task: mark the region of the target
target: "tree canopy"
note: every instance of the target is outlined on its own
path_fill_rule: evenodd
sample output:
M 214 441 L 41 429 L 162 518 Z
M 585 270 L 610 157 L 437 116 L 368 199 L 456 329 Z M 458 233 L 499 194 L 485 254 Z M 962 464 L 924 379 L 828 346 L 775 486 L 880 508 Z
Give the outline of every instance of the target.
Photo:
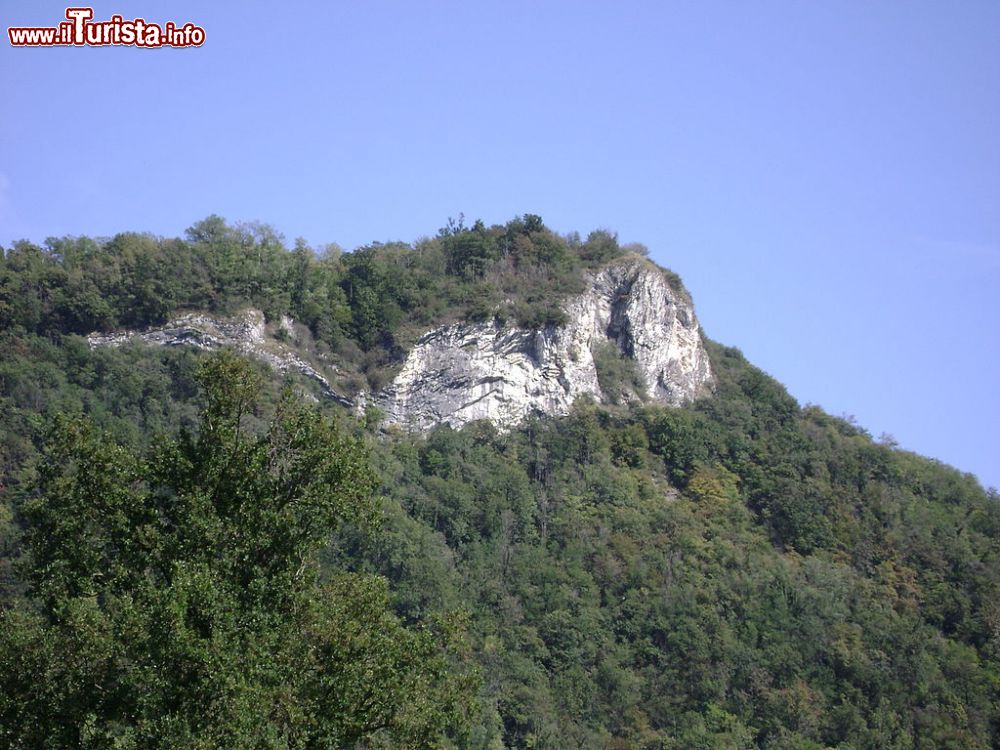
M 374 478 L 363 447 L 328 420 L 288 395 L 259 435 L 246 427 L 254 413 L 259 382 L 253 369 L 230 354 L 206 360 L 199 372 L 206 399 L 197 432 L 160 438 L 146 454 L 118 445 L 82 418 L 56 421 L 39 470 L 39 494 L 25 506 L 29 600 L 0 614 L 0 736 L 5 747 L 351 748 L 361 741 L 411 747 L 431 747 L 459 726 L 469 679 L 453 673 L 448 651 L 457 631 L 445 620 L 432 627 L 408 629 L 389 610 L 386 582 L 378 576 L 340 573 L 320 576 L 317 553 L 335 530 L 370 523 L 375 519 Z

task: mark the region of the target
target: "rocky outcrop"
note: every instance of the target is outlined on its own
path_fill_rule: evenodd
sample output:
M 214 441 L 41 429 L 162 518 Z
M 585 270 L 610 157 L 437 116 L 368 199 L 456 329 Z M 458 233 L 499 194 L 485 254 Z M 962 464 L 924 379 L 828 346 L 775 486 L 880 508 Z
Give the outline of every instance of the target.
M 614 263 L 590 275 L 588 291 L 565 301 L 566 324 L 533 331 L 495 322 L 444 326 L 422 335 L 406 358 L 400 371 L 387 388 L 377 394 L 360 394 L 354 403 L 336 391 L 325 376 L 295 353 L 292 347 L 270 336 L 262 312 L 250 309 L 230 319 L 193 313 L 146 331 L 88 335 L 89 346 L 119 346 L 134 338 L 159 346 L 193 346 L 208 350 L 231 347 L 250 357 L 266 362 L 280 372 L 296 372 L 318 383 L 324 395 L 360 412 L 373 403 L 382 413 L 385 424 L 422 432 L 444 422 L 457 428 L 483 418 L 502 428 L 513 427 L 531 414 L 566 415 L 575 400 L 586 395 L 601 403 L 607 400 L 599 381 L 594 351 L 609 345 L 632 361 L 645 399 L 677 406 L 712 392 L 713 378 L 690 297 L 666 273 L 647 260 L 636 257 Z M 294 323 L 286 318 L 279 326 L 291 332 Z
M 513 426 L 532 413 L 559 415 L 567 413 L 575 400 L 585 394 L 603 402 L 593 351 L 603 342 L 610 342 L 624 355 L 633 359 L 649 399 L 677 406 L 709 393 L 714 381 L 690 298 L 681 289 L 673 287 L 664 272 L 644 259 L 634 258 L 610 265 L 591 276 L 588 291 L 567 301 L 565 308 L 568 324 L 532 331 L 495 323 L 450 325 L 426 333 L 409 353 L 400 372 L 387 389 L 375 396 L 375 403 L 384 413 L 386 423 L 413 430 L 425 430 L 441 422 L 457 427 L 478 419 L 488 419 L 501 428 Z
M 294 353 L 290 347 L 268 336 L 264 315 L 259 310 L 249 309 L 229 319 L 202 314 L 191 314 L 179 317 L 163 326 L 151 328 L 141 332 L 128 331 L 108 334 L 92 333 L 87 338 L 91 348 L 103 346 L 120 346 L 136 338 L 153 345 L 166 346 L 192 346 L 206 350 L 230 347 L 249 357 L 266 362 L 281 373 L 296 372 L 316 382 L 324 395 L 346 406 L 352 405 L 351 401 L 337 392 L 325 376 Z M 289 332 L 294 323 L 287 318 L 282 320 L 280 327 Z

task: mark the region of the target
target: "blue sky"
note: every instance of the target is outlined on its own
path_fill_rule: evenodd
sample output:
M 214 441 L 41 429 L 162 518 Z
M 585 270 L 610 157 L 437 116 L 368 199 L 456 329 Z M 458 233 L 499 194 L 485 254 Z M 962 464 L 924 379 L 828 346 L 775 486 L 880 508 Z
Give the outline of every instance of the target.
M 352 248 L 374 240 L 416 240 L 460 214 L 495 224 L 529 211 L 560 232 L 609 228 L 650 248 L 652 257 L 684 277 L 709 337 L 739 349 L 786 385 L 798 400 L 854 417 L 873 434 L 891 433 L 902 447 L 936 457 L 1000 487 L 1000 41 L 1000 2 L 938 2 L 489 2 L 122 2 L 93 5 L 97 21 L 115 15 L 204 26 L 207 41 L 198 49 L 72 48 L 15 49 L 0 43 L 0 243 L 68 234 L 110 235 L 128 229 L 174 237 L 206 214 L 270 223 L 287 237 Z M 0 25 L 56 25 L 67 5 L 36 0 L 0 0 Z

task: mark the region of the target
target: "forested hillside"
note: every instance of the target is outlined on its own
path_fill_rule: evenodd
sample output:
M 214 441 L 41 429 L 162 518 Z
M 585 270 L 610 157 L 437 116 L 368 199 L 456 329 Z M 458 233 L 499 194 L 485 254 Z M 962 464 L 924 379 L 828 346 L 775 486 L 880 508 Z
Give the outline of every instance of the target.
M 381 386 L 418 335 L 443 321 L 499 317 L 531 327 L 560 323 L 560 299 L 579 290 L 585 271 L 638 248 L 622 248 L 608 231 L 561 238 L 531 215 L 498 227 L 454 223 L 421 242 L 366 246 L 350 253 L 285 244 L 265 225 L 232 227 L 211 216 L 175 240 L 126 233 L 110 239 L 67 238 L 7 248 L 0 264 L 0 607 L 0 744 L 15 747 L 405 747 L 520 748 L 991 748 L 1000 745 L 1000 499 L 954 469 L 876 441 L 850 422 L 801 405 L 735 350 L 709 342 L 716 394 L 680 409 L 632 401 L 611 407 L 581 400 L 566 418 L 533 420 L 504 435 L 485 422 L 418 435 L 388 431 L 329 402 L 303 406 L 302 384 L 226 355 L 132 345 L 91 351 L 82 334 L 161 323 L 181 311 L 261 308 L 271 320 L 287 313 L 308 329 L 301 355 L 337 363 L 348 391 Z M 603 369 L 609 394 L 631 376 L 623 362 Z

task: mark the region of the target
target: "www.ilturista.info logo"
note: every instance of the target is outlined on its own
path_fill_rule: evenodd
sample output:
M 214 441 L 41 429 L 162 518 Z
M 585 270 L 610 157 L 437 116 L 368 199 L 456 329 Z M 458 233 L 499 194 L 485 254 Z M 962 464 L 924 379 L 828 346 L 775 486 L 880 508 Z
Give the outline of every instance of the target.
M 131 46 L 148 48 L 201 46 L 205 40 L 205 30 L 199 26 L 189 23 L 183 25 L 167 22 L 162 25 L 148 22 L 141 18 L 126 20 L 120 15 L 112 15 L 110 20 L 102 22 L 93 22 L 93 9 L 88 7 L 70 7 L 65 10 L 66 21 L 51 27 L 8 27 L 8 34 L 11 45 L 15 47 L 58 46 Z

